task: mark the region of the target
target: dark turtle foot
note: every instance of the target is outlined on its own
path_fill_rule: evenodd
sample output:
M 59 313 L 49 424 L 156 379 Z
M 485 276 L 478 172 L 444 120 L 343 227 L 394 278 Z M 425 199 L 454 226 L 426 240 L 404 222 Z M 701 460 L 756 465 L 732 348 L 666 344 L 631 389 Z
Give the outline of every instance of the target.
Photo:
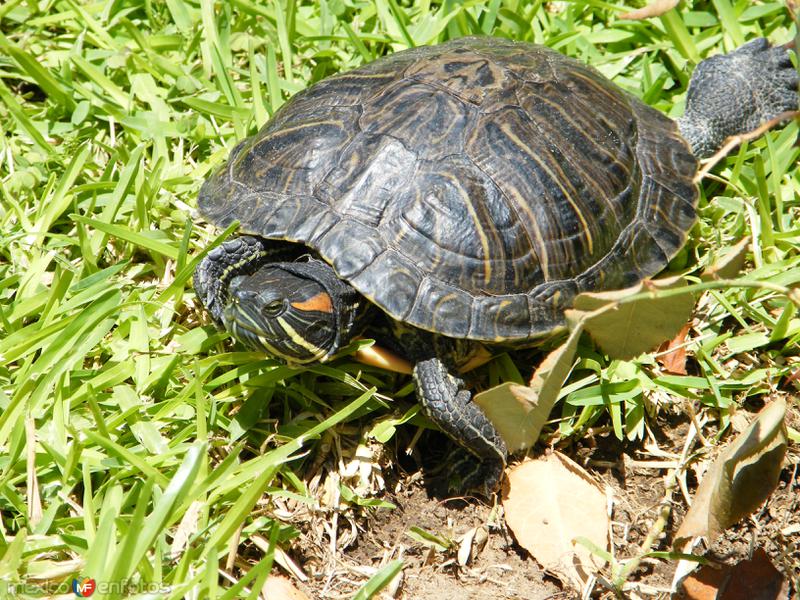
M 471 393 L 465 389 L 461 379 L 451 374 L 444 362 L 437 357 L 416 362 L 413 375 L 419 400 L 429 418 L 446 434 L 469 452 L 472 456 L 466 456 L 462 453 L 460 457 L 443 465 L 442 471 L 455 491 L 462 493 L 475 493 L 488 498 L 499 486 L 506 463 L 507 452 L 505 444 L 494 427 L 477 405 L 471 401 Z
M 471 493 L 487 498 L 499 488 L 505 466 L 505 461 L 491 460 L 482 460 L 458 447 L 454 447 L 445 458 L 443 477 L 446 478 L 448 494 Z
M 798 110 L 798 74 L 791 60 L 789 50 L 783 46 L 772 47 L 766 39 L 759 38 L 726 55 L 714 56 L 703 61 L 698 65 L 691 78 L 688 91 L 685 114 L 679 121 L 679 127 L 683 136 L 690 144 L 695 155 L 699 157 L 709 156 L 719 149 L 727 137 L 753 130 L 784 112 Z

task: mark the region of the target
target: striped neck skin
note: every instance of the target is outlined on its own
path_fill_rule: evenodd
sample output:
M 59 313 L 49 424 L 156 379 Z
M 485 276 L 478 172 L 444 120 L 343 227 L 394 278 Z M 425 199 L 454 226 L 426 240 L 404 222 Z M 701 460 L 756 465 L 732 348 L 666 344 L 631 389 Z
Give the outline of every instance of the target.
M 359 296 L 349 285 L 338 279 L 330 266 L 319 260 L 311 259 L 306 262 L 268 263 L 251 274 L 237 275 L 230 280 L 222 316 L 222 325 L 245 345 L 265 352 L 290 364 L 304 364 L 326 360 L 351 340 Z

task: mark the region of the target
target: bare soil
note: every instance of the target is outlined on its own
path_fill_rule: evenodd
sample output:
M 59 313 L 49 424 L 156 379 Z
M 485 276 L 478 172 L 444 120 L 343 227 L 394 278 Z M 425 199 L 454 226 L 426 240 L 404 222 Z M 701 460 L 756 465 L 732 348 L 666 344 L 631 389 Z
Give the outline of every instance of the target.
M 398 557 L 406 564 L 401 575 L 377 597 L 385 599 L 531 599 L 578 598 L 578 594 L 544 572 L 515 540 L 503 521 L 502 504 L 491 505 L 477 499 L 446 499 L 436 490 L 435 479 L 410 461 L 401 461 L 406 469 L 384 456 L 385 490 L 380 497 L 397 508 L 370 508 L 353 512 L 338 520 L 339 544 L 334 550 L 330 543 L 330 515 L 320 515 L 315 525 L 309 525 L 293 548 L 293 557 L 310 579 L 298 585 L 311 598 L 348 598 L 380 568 Z M 613 490 L 614 503 L 612 533 L 613 555 L 620 560 L 638 555 L 664 500 L 664 479 L 670 462 L 682 452 L 689 425 L 686 418 L 665 416 L 657 424 L 649 444 L 621 442 L 604 430 L 558 448 L 590 472 L 599 482 Z M 797 543 L 800 530 L 800 477 L 797 452 L 791 446 L 778 488 L 763 508 L 724 534 L 709 547 L 701 545 L 693 552 L 704 555 L 715 565 L 733 565 L 752 556 L 757 547 L 765 550 L 773 563 L 789 580 L 793 595 L 800 589 L 800 550 Z M 669 599 L 669 592 L 677 564 L 676 560 L 644 559 L 629 579 L 628 597 Z M 672 511 L 664 532 L 650 549 L 669 552 L 673 534 L 688 506 L 682 489 L 672 495 Z M 439 457 L 441 439 L 427 433 L 416 447 L 417 454 Z M 601 580 L 596 583 L 591 597 L 614 598 L 613 594 Z M 690 497 L 696 489 L 697 476 L 689 470 L 683 487 Z M 413 532 L 414 527 L 435 537 L 438 545 Z M 791 408 L 790 423 L 800 422 L 796 408 Z

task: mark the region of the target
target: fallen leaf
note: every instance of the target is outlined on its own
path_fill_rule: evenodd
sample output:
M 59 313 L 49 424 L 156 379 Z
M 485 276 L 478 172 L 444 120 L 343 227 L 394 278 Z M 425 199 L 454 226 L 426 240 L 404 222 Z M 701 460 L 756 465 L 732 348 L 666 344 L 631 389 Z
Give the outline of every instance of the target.
M 795 368 L 786 378 L 784 384 L 791 384 L 800 381 L 800 368 Z
M 620 15 L 620 19 L 637 20 L 641 20 L 661 16 L 678 5 L 679 0 L 656 0 L 642 8 L 631 11 Z
M 275 563 L 282 567 L 285 571 L 289 573 L 296 579 L 302 582 L 306 582 L 308 578 L 302 570 L 286 552 L 279 547 L 273 547 L 265 537 L 256 534 L 251 536 L 250 539 L 256 546 L 264 552 L 274 552 L 274 557 Z
M 706 280 L 713 280 L 734 278 L 742 271 L 750 244 L 751 240 L 749 236 L 742 239 L 725 254 L 716 260 L 701 273 L 701 279 Z
M 473 541 L 477 532 L 477 528 L 471 528 L 461 537 L 457 554 L 457 560 L 459 565 L 466 566 L 472 555 L 472 548 Z
M 746 430 L 741 433 L 721 454 L 709 468 L 699 485 L 692 504 L 676 534 L 674 544 L 675 548 L 681 548 L 687 539 L 696 536 L 714 537 L 721 532 L 758 508 L 769 496 L 776 487 L 787 445 L 787 432 L 784 420 L 786 405 L 784 399 L 778 399 L 764 407 Z
M 262 588 L 262 596 L 271 600 L 310 600 L 308 596 L 295 587 L 288 578 L 274 574 L 267 579 Z
M 198 530 L 198 524 L 204 505 L 202 502 L 195 500 L 189 505 L 172 537 L 173 539 L 170 551 L 171 558 L 176 559 L 180 558 L 188 543 L 191 538 Z
M 686 323 L 679 333 L 671 340 L 663 343 L 659 349 L 659 354 L 655 358 L 667 372 L 678 375 L 686 375 L 686 356 L 687 356 L 685 343 L 686 337 L 690 328 L 690 324 Z
M 475 395 L 474 401 L 483 411 L 495 427 L 511 452 L 518 452 L 534 445 L 538 439 L 542 428 L 548 419 L 559 392 L 572 366 L 577 344 L 582 328 L 575 328 L 563 344 L 548 354 L 534 373 L 529 386 L 524 386 L 512 383 L 505 383 Z
M 507 382 L 494 387 L 475 395 L 473 401 L 479 406 L 501 436 L 510 452 L 517 452 L 534 445 L 550 412 L 547 406 L 538 402 L 539 398 L 535 391 L 529 387 L 513 383 Z
M 548 571 L 554 574 L 563 582 L 580 590 L 591 575 L 603 566 L 605 560 L 590 552 L 584 545 L 575 543 L 576 538 L 584 538 L 605 552 L 608 546 L 609 519 L 607 513 L 605 494 L 581 467 L 562 454 L 556 452 L 548 456 L 526 461 L 511 469 L 508 474 L 508 493 L 503 502 L 507 524 L 520 544 Z
M 680 288 L 687 286 L 684 277 L 673 277 L 657 280 L 647 280 L 627 289 L 605 292 L 579 294 L 574 300 L 573 308 L 564 312 L 572 328 L 580 323 L 609 357 L 623 360 L 633 358 L 674 337 L 688 321 L 694 307 L 694 297 L 688 293 L 681 293 Z
M 788 589 L 788 583 L 783 576 L 772 563 L 763 548 L 756 548 L 752 559 L 742 561 L 734 566 L 728 584 L 717 600 L 776 600 L 789 598 Z
M 735 411 L 730 417 L 730 425 L 733 432 L 737 433 L 741 433 L 747 429 L 750 424 L 750 420 L 749 416 L 745 413 L 740 411 Z
M 683 590 L 684 597 L 688 600 L 716 600 L 718 592 L 729 576 L 729 566 L 724 569 L 709 566 L 704 566 L 698 571 L 686 577 L 681 585 Z
M 538 392 L 540 398 L 552 399 L 554 402 L 572 367 L 577 345 L 583 330 L 582 326 L 577 326 L 571 330 L 569 337 L 562 345 L 550 352 L 535 371 L 529 383 L 530 387 Z
M 684 597 L 689 600 L 782 600 L 789 597 L 788 582 L 772 563 L 763 548 L 757 548 L 754 553 L 752 559 L 741 561 L 734 565 L 723 565 L 722 567 L 706 565 L 702 567 L 695 573 L 688 576 L 682 583 Z

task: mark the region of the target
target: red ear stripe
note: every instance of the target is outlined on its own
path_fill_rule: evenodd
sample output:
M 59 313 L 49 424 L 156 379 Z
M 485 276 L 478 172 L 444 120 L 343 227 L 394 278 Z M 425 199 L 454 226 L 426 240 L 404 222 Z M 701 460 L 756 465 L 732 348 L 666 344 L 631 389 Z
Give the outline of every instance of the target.
M 307 311 L 316 311 L 328 313 L 333 313 L 333 308 L 330 296 L 326 292 L 321 292 L 316 295 L 308 299 L 301 302 L 295 302 L 291 303 L 291 306 L 300 310 Z

